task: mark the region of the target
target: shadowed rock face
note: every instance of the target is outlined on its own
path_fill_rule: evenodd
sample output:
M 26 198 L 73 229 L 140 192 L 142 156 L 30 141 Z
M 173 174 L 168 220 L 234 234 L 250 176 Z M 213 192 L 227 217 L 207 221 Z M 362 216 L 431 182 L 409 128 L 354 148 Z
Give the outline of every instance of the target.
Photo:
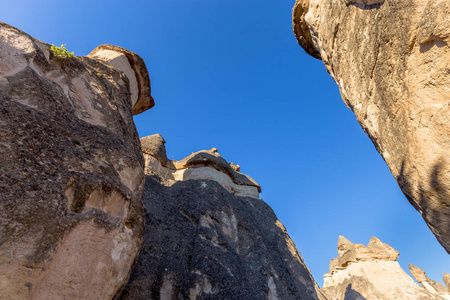
M 142 193 L 144 182 L 144 162 L 137 133 L 132 118 L 132 105 L 129 79 L 122 70 L 112 67 L 94 57 L 57 57 L 50 50 L 50 46 L 4 23 L 0 23 L 0 156 L 2 160 L 0 167 L 0 299 L 110 299 L 126 282 L 143 240 L 143 216 Z M 145 65 L 140 64 L 138 77 L 148 77 Z M 130 68 L 138 69 L 134 62 L 129 61 Z M 142 103 L 138 96 L 135 103 Z
M 378 238 L 372 237 L 367 247 L 361 244 L 354 244 L 340 235 L 338 243 L 338 257 L 334 259 L 330 262 L 330 273 L 324 275 L 324 285 L 322 290 L 329 299 L 338 300 L 358 299 L 362 300 L 367 299 L 384 299 L 388 300 L 393 299 L 408 299 L 412 300 L 441 299 L 447 295 L 447 291 L 436 292 L 434 288 L 421 287 L 415 283 L 413 279 L 406 274 L 401 268 L 397 261 L 399 253 L 390 246 L 381 242 Z M 439 285 L 439 283 L 433 281 L 433 284 Z
M 144 197 L 146 213 L 146 226 L 145 241 L 137 264 L 132 273 L 128 284 L 118 299 L 319 299 L 324 299 L 286 230 L 268 205 L 262 200 L 252 197 L 243 197 L 223 186 L 222 177 L 216 175 L 201 179 L 171 178 L 155 164 L 147 164 Z M 164 141 L 159 134 L 141 139 L 146 162 L 150 156 L 166 165 L 178 163 L 168 161 L 164 146 Z M 215 159 L 205 156 L 217 168 L 210 167 L 228 177 L 226 164 L 215 164 Z M 206 168 L 211 164 L 205 162 L 203 166 L 188 166 L 186 170 Z M 216 158 L 220 157 L 214 148 L 206 153 Z M 193 154 L 184 160 L 184 164 L 204 151 Z
M 450 252 L 450 95 L 450 18 L 450 2 L 445 0 L 431 1 L 319 0 L 297 0 L 293 14 L 294 31 L 298 41 L 307 53 L 322 60 L 327 70 L 339 86 L 342 98 L 346 104 L 355 114 L 358 121 L 386 162 L 408 200 L 421 214 L 427 224 L 445 249 Z

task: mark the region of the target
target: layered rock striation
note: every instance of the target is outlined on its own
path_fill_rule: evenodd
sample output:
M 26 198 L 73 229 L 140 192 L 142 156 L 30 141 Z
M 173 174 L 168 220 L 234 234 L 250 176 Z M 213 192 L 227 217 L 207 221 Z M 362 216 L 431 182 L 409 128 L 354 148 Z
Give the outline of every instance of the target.
M 191 179 L 206 179 L 213 180 L 219 183 L 227 190 L 240 196 L 246 196 L 254 198 L 259 198 L 259 194 L 261 190 L 260 186 L 250 177 L 239 172 L 240 166 L 233 163 L 228 163 L 218 152 L 216 148 L 208 150 L 203 150 L 192 154 L 179 161 L 169 160 L 166 155 L 165 142 L 161 135 L 156 134 L 141 139 L 142 150 L 144 154 L 145 164 L 145 171 L 147 175 L 155 174 L 169 184 L 179 181 L 183 181 Z
M 167 159 L 163 138 L 158 134 L 141 139 L 146 165 L 146 179 L 144 194 L 146 227 L 145 240 L 138 262 L 123 293 L 117 296 L 118 299 L 297 299 L 325 299 L 284 227 L 269 206 L 258 198 L 259 185 L 249 177 L 238 172 L 219 155 L 216 149 L 197 152 L 178 162 Z
M 338 300 L 342 300 L 357 299 L 361 300 L 368 299 L 423 299 L 447 299 L 448 290 L 440 290 L 440 293 L 430 289 L 422 284 L 422 287 L 416 284 L 413 279 L 406 274 L 400 266 L 397 260 L 399 253 L 390 246 L 380 241 L 379 239 L 372 237 L 367 247 L 361 244 L 354 244 L 340 235 L 338 243 L 338 257 L 334 259 L 330 262 L 330 273 L 324 275 L 324 285 L 322 290 L 329 299 Z
M 131 116 L 153 106 L 148 73 L 144 63 L 139 56 L 122 48 L 108 47 L 119 56 L 125 53 L 124 70 L 100 55 L 70 57 L 51 52 L 51 46 L 33 38 L 18 29 L 0 22 L 0 155 L 2 159 L 0 166 L 0 299 L 111 299 L 125 284 L 143 242 L 143 215 L 142 192 L 144 181 L 144 162 L 137 133 Z
M 336 0 L 297 0 L 293 12 L 293 26 L 298 42 L 308 54 L 323 61 L 327 70 L 339 86 L 342 98 L 346 104 L 355 114 L 358 121 L 386 162 L 408 200 L 421 214 L 427 224 L 445 249 L 450 253 L 450 122 L 450 47 L 450 2 L 445 0 L 429 1 Z

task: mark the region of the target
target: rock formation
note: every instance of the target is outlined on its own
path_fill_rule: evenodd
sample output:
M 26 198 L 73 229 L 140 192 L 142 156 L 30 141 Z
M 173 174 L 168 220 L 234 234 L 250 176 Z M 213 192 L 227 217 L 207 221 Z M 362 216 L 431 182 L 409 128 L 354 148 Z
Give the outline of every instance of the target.
M 444 273 L 443 278 L 443 280 L 446 286 L 448 291 L 450 292 L 450 274 L 446 273 Z
M 397 261 L 399 253 L 387 244 L 382 243 L 379 239 L 372 237 L 367 247 L 361 244 L 354 244 L 340 235 L 338 243 L 338 257 L 334 259 L 330 262 L 330 273 L 324 275 L 324 285 L 322 290 L 329 299 L 337 300 L 370 299 L 388 300 L 393 299 L 443 299 L 447 296 L 447 291 L 437 292 L 432 292 L 427 288 L 423 288 L 416 284 L 413 279 L 406 274 L 401 268 Z
M 141 143 L 145 161 L 145 173 L 148 175 L 158 175 L 162 179 L 169 183 L 192 179 L 210 179 L 218 182 L 228 191 L 240 196 L 246 196 L 254 198 L 259 198 L 259 194 L 261 190 L 260 186 L 253 179 L 246 175 L 239 172 L 240 167 L 232 163 L 228 164 L 226 160 L 221 157 L 216 148 L 209 150 L 205 150 L 194 153 L 179 161 L 171 161 L 167 158 L 164 144 L 166 143 L 160 134 L 150 136 L 141 138 Z
M 138 262 L 123 293 L 116 298 L 121 299 L 300 299 L 325 299 L 321 293 L 284 227 L 267 204 L 258 198 L 259 185 L 249 177 L 236 171 L 217 153 L 217 149 L 197 152 L 180 161 L 168 161 L 163 139 L 159 134 L 141 139 L 146 165 L 146 179 L 144 194 L 146 227 L 145 240 Z
M 143 241 L 143 215 L 142 192 L 144 181 L 144 162 L 132 115 L 153 106 L 147 70 L 143 61 L 136 54 L 115 46 L 102 46 L 101 49 L 109 49 L 109 56 L 122 57 L 120 65 L 98 51 L 88 57 L 68 57 L 54 53 L 50 46 L 7 24 L 0 23 L 0 150 L 2 161 L 0 168 L 0 299 L 109 299 L 125 285 Z
M 409 264 L 409 269 L 414 279 L 422 285 L 422 287 L 432 294 L 437 295 L 445 296 L 448 299 L 450 299 L 450 294 L 449 292 L 441 283 L 434 281 L 427 277 L 425 271 L 421 270 L 421 269 L 411 264 Z M 444 276 L 445 278 L 445 274 L 444 272 Z
M 327 70 L 339 86 L 342 98 L 346 104 L 355 114 L 358 121 L 386 162 L 408 200 L 420 213 L 443 247 L 450 253 L 450 122 L 450 48 L 450 2 L 445 0 L 429 1 L 339 0 L 297 0 L 293 12 L 293 25 L 295 34 L 299 43 L 307 53 L 323 61 Z

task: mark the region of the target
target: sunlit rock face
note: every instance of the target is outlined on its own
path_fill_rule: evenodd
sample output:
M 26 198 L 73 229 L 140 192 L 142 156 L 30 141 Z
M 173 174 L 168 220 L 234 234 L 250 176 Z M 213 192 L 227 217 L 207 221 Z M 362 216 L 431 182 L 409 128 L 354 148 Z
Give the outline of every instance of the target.
M 338 243 L 338 257 L 334 259 L 330 262 L 330 273 L 324 274 L 324 285 L 322 290 L 329 299 L 338 300 L 353 300 L 376 299 L 380 300 L 403 299 L 407 300 L 446 299 L 447 291 L 441 291 L 441 294 L 422 285 L 422 287 L 415 283 L 413 279 L 404 272 L 397 261 L 399 253 L 390 246 L 380 241 L 379 239 L 372 237 L 367 247 L 361 244 L 354 244 L 340 235 Z
M 421 284 L 422 287 L 424 288 L 429 292 L 434 295 L 439 295 L 444 298 L 446 299 L 450 299 L 450 292 L 442 284 L 431 279 L 427 277 L 425 271 L 424 271 L 417 267 L 411 264 L 409 264 L 409 268 L 410 272 L 416 281 Z M 445 277 L 446 273 L 444 273 L 444 277 L 443 278 L 445 282 Z
M 272 210 L 265 202 L 257 197 L 259 186 L 247 176 L 236 171 L 237 165 L 230 171 L 230 165 L 218 154 L 216 149 L 197 152 L 178 162 L 167 160 L 163 139 L 159 134 L 141 139 L 142 146 L 146 162 L 146 181 L 144 191 L 146 230 L 144 244 L 136 266 L 123 293 L 116 298 L 123 299 L 284 299 L 325 299 L 319 289 L 285 229 Z M 242 187 L 255 188 L 256 192 L 243 191 L 237 188 L 245 183 Z M 186 175 L 191 171 L 199 170 L 196 176 Z
M 444 273 L 443 278 L 443 280 L 446 286 L 448 291 L 450 292 L 450 274 L 446 273 Z
M 297 0 L 293 13 L 293 27 L 298 41 L 307 53 L 322 60 L 327 70 L 339 86 L 342 98 L 346 104 L 355 114 L 358 121 L 386 162 L 408 200 L 421 214 L 427 224 L 445 249 L 450 253 L 450 78 L 449 74 L 450 54 L 449 46 L 450 38 L 450 2 L 445 0 L 428 1 L 324 0 Z
M 171 184 L 177 181 L 193 179 L 207 179 L 216 181 L 229 191 L 239 196 L 245 196 L 255 198 L 259 198 L 259 194 L 261 190 L 260 186 L 249 176 L 239 172 L 240 166 L 233 163 L 228 163 L 218 152 L 216 148 L 208 150 L 204 150 L 194 153 L 179 161 L 171 160 L 167 158 L 165 147 L 165 142 L 161 135 L 157 134 L 141 138 L 142 150 L 144 154 L 145 164 L 145 170 L 147 175 L 156 175 L 163 179 L 167 184 Z
M 0 23 L 0 154 L 2 161 L 0 165 L 0 299 L 111 299 L 125 284 L 143 241 L 143 214 L 142 191 L 144 183 L 144 163 L 138 137 L 132 117 L 134 108 L 131 100 L 130 79 L 120 68 L 114 67 L 95 57 L 58 57 L 50 50 L 50 46 L 7 24 Z M 133 75 L 137 78 L 149 77 L 144 64 L 136 65 L 137 55 L 127 52 L 130 56 L 129 67 L 142 73 Z M 140 97 L 139 90 L 135 105 L 151 98 L 149 94 Z M 149 81 L 142 85 L 149 92 Z

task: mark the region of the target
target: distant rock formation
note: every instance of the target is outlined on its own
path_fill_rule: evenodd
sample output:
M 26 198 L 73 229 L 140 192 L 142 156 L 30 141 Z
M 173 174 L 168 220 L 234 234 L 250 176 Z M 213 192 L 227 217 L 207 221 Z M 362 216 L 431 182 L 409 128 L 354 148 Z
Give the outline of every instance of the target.
M 445 0 L 431 1 L 319 0 L 297 0 L 293 12 L 293 26 L 298 42 L 308 54 L 323 61 L 328 72 L 339 86 L 342 98 L 346 104 L 355 114 L 358 121 L 386 162 L 408 200 L 420 213 L 440 243 L 450 253 L 450 87 L 450 18 L 450 2 Z
M 141 139 L 146 165 L 146 180 L 144 193 L 146 228 L 145 241 L 137 264 L 123 293 L 116 298 L 121 299 L 311 299 L 326 299 L 322 294 L 285 229 L 272 210 L 266 203 L 258 198 L 259 185 L 249 177 L 236 171 L 217 153 L 217 149 L 197 152 L 180 161 L 168 161 L 163 139 L 159 134 Z
M 144 154 L 145 164 L 145 171 L 147 175 L 157 175 L 167 182 L 172 182 L 193 179 L 208 179 L 213 180 L 219 183 L 230 192 L 234 193 L 239 196 L 246 196 L 254 198 L 259 198 L 259 194 L 261 190 L 260 186 L 251 178 L 245 174 L 239 173 L 240 167 L 223 159 L 216 149 L 204 150 L 194 153 L 179 161 L 172 161 L 167 158 L 164 144 L 165 142 L 161 135 L 157 134 L 141 138 L 142 150 Z
M 443 280 L 446 286 L 448 291 L 450 292 L 450 274 L 446 273 L 444 273 L 443 278 Z
M 413 273 L 418 282 L 425 282 L 429 285 L 440 285 L 438 293 L 434 288 L 429 288 L 422 283 L 422 288 L 413 281 L 401 268 L 397 261 L 399 253 L 390 246 L 381 242 L 378 238 L 372 237 L 367 247 L 361 244 L 354 244 L 340 235 L 338 243 L 338 257 L 334 259 L 330 262 L 330 273 L 324 275 L 324 285 L 322 290 L 329 299 L 338 300 L 353 300 L 376 299 L 380 300 L 403 299 L 447 299 L 448 291 L 438 283 L 428 279 L 424 273 L 417 272 Z
M 0 22 L 0 154 L 2 160 L 0 167 L 0 299 L 110 299 L 126 283 L 143 241 L 143 215 L 142 192 L 144 181 L 144 164 L 139 141 L 132 116 L 153 106 L 147 69 L 141 58 L 135 54 L 119 47 L 101 46 L 117 56 L 126 55 L 121 62 L 125 70 L 98 53 L 85 57 L 66 57 L 56 55 L 48 45 L 7 24 Z
M 420 283 L 426 290 L 432 294 L 436 295 L 440 295 L 446 298 L 446 299 L 450 299 L 450 294 L 448 290 L 440 283 L 432 280 L 427 277 L 424 271 L 417 267 L 411 264 L 409 264 L 409 268 L 410 272 L 416 281 Z M 445 272 L 444 274 L 444 279 L 445 277 Z

